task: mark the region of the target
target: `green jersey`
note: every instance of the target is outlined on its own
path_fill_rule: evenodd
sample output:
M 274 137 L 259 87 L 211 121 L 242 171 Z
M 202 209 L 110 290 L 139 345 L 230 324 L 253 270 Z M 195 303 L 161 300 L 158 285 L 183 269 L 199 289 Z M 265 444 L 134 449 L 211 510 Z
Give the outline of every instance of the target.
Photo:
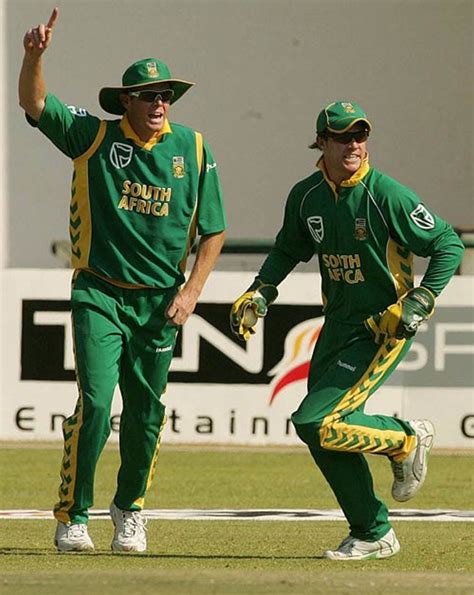
M 72 250 L 72 264 L 75 269 L 89 270 L 109 280 L 128 285 L 161 288 L 177 287 L 183 283 L 186 260 L 197 234 L 206 235 L 223 231 L 226 226 L 220 183 L 212 153 L 200 133 L 179 124 L 166 122 L 158 138 L 148 142 L 141 141 L 130 126 L 126 114 L 121 120 L 107 121 L 88 114 L 85 110 L 66 105 L 49 93 L 38 127 L 62 152 L 73 160 L 74 169 L 70 210 L 70 235 Z
M 350 179 L 343 182 L 338 193 L 324 171 L 324 162 L 320 169 L 294 186 L 287 200 L 283 225 L 277 236 L 274 248 L 262 266 L 259 277 L 267 283 L 278 284 L 299 261 L 309 261 L 314 254 L 318 255 L 320 267 L 325 316 L 341 322 L 358 323 L 393 303 L 413 285 L 413 254 L 431 259 L 421 284 L 438 296 L 459 265 L 464 248 L 461 241 L 450 225 L 431 212 L 413 191 L 373 168 L 365 160 L 359 171 Z

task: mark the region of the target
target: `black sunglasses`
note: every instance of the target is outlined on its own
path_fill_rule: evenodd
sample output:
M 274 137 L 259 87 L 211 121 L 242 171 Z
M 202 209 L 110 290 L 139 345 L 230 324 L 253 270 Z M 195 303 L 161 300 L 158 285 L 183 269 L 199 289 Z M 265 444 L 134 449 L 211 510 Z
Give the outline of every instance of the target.
M 325 136 L 332 139 L 336 142 L 342 144 L 348 144 L 354 140 L 358 143 L 364 142 L 368 139 L 369 135 L 369 130 L 367 129 L 357 131 L 351 131 L 343 133 L 335 133 L 325 132 Z
M 154 90 L 149 90 L 133 91 L 128 93 L 129 96 L 135 97 L 141 101 L 148 103 L 155 103 L 158 101 L 165 103 L 170 103 L 174 95 L 174 91 L 170 89 L 165 89 L 160 91 Z

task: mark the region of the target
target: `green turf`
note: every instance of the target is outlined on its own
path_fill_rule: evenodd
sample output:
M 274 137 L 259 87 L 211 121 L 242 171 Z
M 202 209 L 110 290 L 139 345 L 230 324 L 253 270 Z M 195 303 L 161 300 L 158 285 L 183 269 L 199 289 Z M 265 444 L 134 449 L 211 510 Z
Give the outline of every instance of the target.
M 320 558 L 321 551 L 337 545 L 347 532 L 345 522 L 181 521 L 149 521 L 148 526 L 149 550 L 144 554 L 110 554 L 111 521 L 93 521 L 89 529 L 97 550 L 91 554 L 56 554 L 51 544 L 54 521 L 0 521 L 0 592 L 5 593 L 82 593 L 107 595 L 111 593 L 188 593 L 194 595 L 213 593 L 350 593 L 357 591 L 372 593 L 471 593 L 474 577 L 471 523 L 397 522 L 393 525 L 402 544 L 401 554 L 389 560 L 339 563 Z M 183 449 L 164 445 L 160 454 L 157 477 L 146 502 L 148 508 L 332 508 L 338 505 L 304 449 Z M 61 451 L 59 446 L 51 448 L 9 448 L 7 443 L 0 452 L 0 508 L 50 509 L 55 500 Z M 427 482 L 418 496 L 403 506 L 410 508 L 434 508 L 473 509 L 472 474 L 472 456 L 432 455 Z M 118 461 L 116 447 L 104 451 L 97 473 L 95 508 L 107 508 L 113 494 Z M 391 509 L 403 507 L 390 498 L 391 473 L 385 458 L 370 457 L 378 492 Z
M 305 449 L 222 449 L 182 448 L 163 445 L 159 455 L 157 475 L 145 502 L 148 508 L 335 508 L 338 503 Z M 51 448 L 10 448 L 6 445 L 0 451 L 0 508 L 50 509 L 56 499 L 59 480 L 59 469 L 61 458 L 61 445 Z M 392 477 L 389 465 L 384 457 L 369 457 L 378 494 L 392 508 L 431 508 L 474 509 L 473 476 L 473 456 L 458 456 L 433 454 L 431 458 L 428 477 L 423 488 L 414 500 L 404 504 L 393 501 L 390 495 Z M 97 469 L 95 508 L 108 508 L 113 495 L 118 464 L 118 452 L 114 446 L 104 451 Z M 21 489 L 20 474 L 28 477 L 27 489 Z

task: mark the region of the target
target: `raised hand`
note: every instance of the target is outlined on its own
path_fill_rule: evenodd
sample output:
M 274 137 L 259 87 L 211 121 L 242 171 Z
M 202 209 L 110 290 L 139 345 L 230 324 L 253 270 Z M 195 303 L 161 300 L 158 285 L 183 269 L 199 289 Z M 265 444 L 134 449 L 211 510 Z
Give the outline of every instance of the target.
M 54 8 L 47 24 L 39 24 L 37 27 L 31 28 L 27 31 L 24 37 L 23 43 L 26 54 L 37 57 L 41 56 L 48 47 L 51 41 L 53 31 L 59 12 L 58 8 Z

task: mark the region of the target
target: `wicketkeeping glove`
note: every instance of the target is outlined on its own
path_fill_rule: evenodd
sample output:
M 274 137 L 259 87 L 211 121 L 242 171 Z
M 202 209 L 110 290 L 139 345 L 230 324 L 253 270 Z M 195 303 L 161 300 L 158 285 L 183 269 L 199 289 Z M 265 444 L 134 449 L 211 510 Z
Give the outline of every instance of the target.
M 367 319 L 364 324 L 374 337 L 375 343 L 381 344 L 388 339 L 392 338 L 401 339 L 408 339 L 414 336 L 422 322 L 430 318 L 434 311 L 435 297 L 431 291 L 421 286 L 416 288 L 411 289 L 399 299 L 396 303 L 389 306 L 386 310 Z
M 231 308 L 230 315 L 230 324 L 232 332 L 240 338 L 246 341 L 256 332 L 256 326 L 258 319 L 264 317 L 267 313 L 269 305 L 275 301 L 278 295 L 278 291 L 275 286 L 263 283 L 260 279 L 256 278 L 246 292 L 235 301 Z

